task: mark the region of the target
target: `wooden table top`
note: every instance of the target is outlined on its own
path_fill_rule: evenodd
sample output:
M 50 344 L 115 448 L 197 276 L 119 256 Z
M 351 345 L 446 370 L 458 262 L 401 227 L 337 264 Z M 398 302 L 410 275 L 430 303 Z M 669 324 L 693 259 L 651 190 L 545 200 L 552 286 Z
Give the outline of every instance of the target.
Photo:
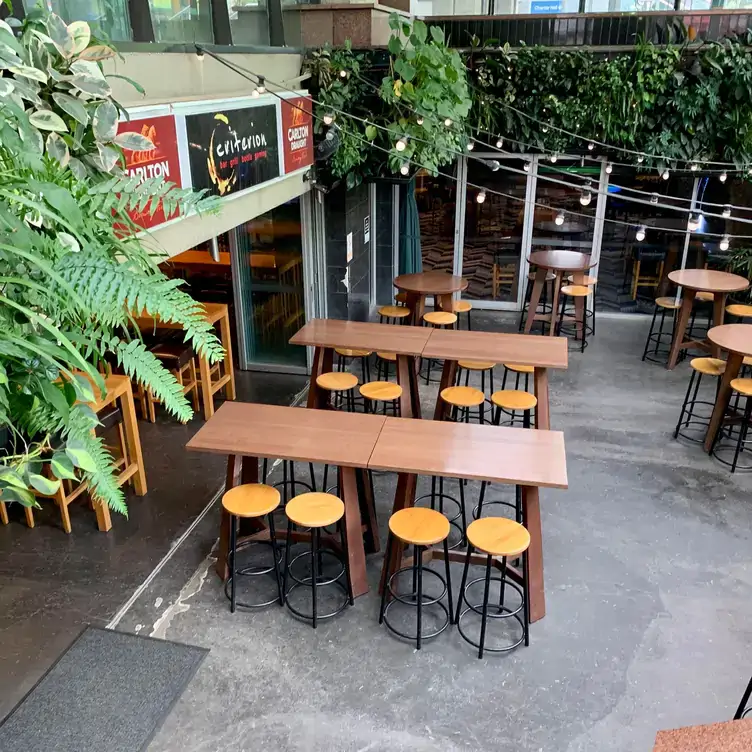
M 387 417 L 369 463 L 371 469 L 483 480 L 495 482 L 558 488 L 566 488 L 568 484 L 564 440 L 561 432 L 426 420 Z
M 178 267 L 184 267 L 227 268 L 231 266 L 230 252 L 224 251 L 219 252 L 219 260 L 215 261 L 208 251 L 192 249 L 167 259 L 168 264 Z M 276 253 L 260 252 L 250 252 L 249 257 L 249 263 L 252 268 L 258 268 L 271 269 L 276 268 L 278 260 Z
M 720 326 L 712 327 L 707 334 L 709 341 L 725 350 L 741 354 L 745 356 L 752 356 L 752 324 L 726 324 Z
M 338 348 L 363 349 L 385 352 L 392 352 L 403 355 L 421 355 L 432 330 L 428 327 L 386 324 L 328 319 L 313 319 L 303 326 L 290 340 L 290 344 Z
M 166 322 L 151 316 L 135 316 L 136 325 L 141 329 L 165 328 L 168 329 L 183 330 L 182 325 L 175 321 Z M 207 321 L 213 325 L 224 316 L 228 315 L 228 308 L 227 304 L 206 302 L 200 304 L 204 309 Z
M 595 266 L 596 262 L 591 260 L 590 255 L 573 251 L 557 250 L 552 251 L 536 251 L 531 253 L 529 257 L 529 261 L 531 265 L 546 269 L 550 269 L 560 271 L 583 271 Z
M 714 270 L 698 269 L 685 269 L 670 272 L 668 278 L 675 284 L 695 290 L 711 292 L 722 292 L 727 293 L 745 290 L 750 284 L 746 278 L 731 273 Z
M 187 443 L 186 449 L 227 455 L 231 454 L 363 468 L 367 466 L 386 417 L 382 416 L 251 403 L 233 402 L 224 403 Z
M 653 752 L 748 752 L 752 747 L 752 719 L 743 719 L 719 723 L 695 726 L 663 731 L 658 732 Z
M 428 295 L 436 295 L 447 294 L 465 290 L 468 285 L 468 281 L 462 277 L 437 271 L 401 275 L 395 278 L 393 283 L 395 287 L 401 290 Z
M 564 369 L 568 367 L 567 339 L 563 337 L 542 337 L 535 335 L 514 334 L 443 329 L 433 329 L 422 354 L 425 357 L 456 360 L 483 360 L 498 363 L 514 363 L 547 368 Z

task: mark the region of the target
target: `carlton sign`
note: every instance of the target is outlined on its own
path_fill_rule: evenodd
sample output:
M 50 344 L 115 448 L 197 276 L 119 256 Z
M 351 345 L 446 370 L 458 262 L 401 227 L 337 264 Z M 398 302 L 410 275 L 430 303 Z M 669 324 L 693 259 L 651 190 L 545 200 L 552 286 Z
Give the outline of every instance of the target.
M 308 97 L 301 96 L 286 99 L 281 102 L 283 144 L 284 164 L 284 173 L 289 173 L 311 165 L 314 161 L 312 115 L 312 100 Z

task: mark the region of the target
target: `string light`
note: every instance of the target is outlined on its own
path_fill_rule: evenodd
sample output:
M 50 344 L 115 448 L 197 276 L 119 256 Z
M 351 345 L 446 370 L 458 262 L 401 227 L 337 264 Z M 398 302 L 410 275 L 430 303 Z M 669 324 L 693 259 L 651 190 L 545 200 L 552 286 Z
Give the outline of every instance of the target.
M 722 212 L 722 217 L 725 218 L 729 218 L 731 215 L 731 209 L 730 205 L 725 205 Z
M 483 189 L 477 194 L 476 199 L 477 203 L 481 204 L 485 202 L 486 198 L 486 193 Z
M 497 149 L 501 149 L 503 146 L 503 140 L 502 138 L 498 138 L 496 142 L 496 147 Z
M 692 172 L 696 172 L 699 168 L 699 166 L 696 162 L 692 162 L 690 165 L 690 169 Z
M 719 178 L 720 182 L 725 183 L 727 180 L 727 174 L 724 170 L 719 176 Z
M 610 175 L 613 171 L 613 164 L 609 162 L 610 163 L 607 163 L 605 170 L 606 173 Z
M 588 206 L 591 202 L 592 198 L 591 189 L 591 182 L 588 183 L 586 187 L 581 194 L 579 199 L 582 206 Z
M 558 159 L 558 157 L 556 154 L 552 154 L 550 157 L 551 164 L 552 163 L 556 163 Z
M 548 130 L 548 126 L 543 125 L 541 129 L 543 133 L 547 133 L 549 129 Z
M 589 151 L 593 151 L 595 148 L 595 143 L 593 142 L 589 142 L 587 146 L 587 147 Z
M 658 204 L 659 198 L 657 193 L 653 193 L 651 196 L 650 201 L 651 204 L 656 205 Z
M 470 141 L 469 143 L 468 141 L 467 147 L 466 147 L 468 151 L 472 151 L 474 148 L 474 142 Z
M 642 224 L 637 230 L 635 237 L 638 242 L 644 241 L 646 236 L 646 226 Z
M 326 113 L 323 117 L 323 122 L 327 125 L 331 125 L 335 119 L 335 115 L 331 113 Z
M 345 77 L 346 79 L 348 74 L 347 71 L 343 69 L 343 70 L 340 71 L 340 77 L 344 79 Z
M 493 172 L 496 172 L 501 169 L 501 163 L 497 160 L 491 160 L 490 165 L 491 168 Z
M 424 119 L 422 116 L 418 116 L 416 120 L 416 123 L 419 125 L 423 125 L 424 121 Z
M 530 162 L 526 161 L 525 161 L 523 165 L 523 169 L 525 172 L 529 172 L 530 170 Z
M 258 90 L 258 88 L 254 88 L 251 93 L 251 97 L 254 98 L 258 98 L 260 97 L 260 93 Z
M 401 152 L 405 150 L 407 146 L 407 141 L 406 137 L 402 137 L 396 142 L 395 147 L 398 152 Z
M 644 157 L 640 155 L 640 156 L 637 157 L 637 163 L 640 164 L 644 162 Z
M 262 76 L 258 76 L 258 84 L 256 90 L 259 95 L 266 93 L 265 78 Z
M 451 127 L 452 123 L 452 122 L 451 118 L 447 118 L 444 120 L 444 124 L 446 128 Z
M 699 228 L 701 223 L 701 215 L 697 214 L 690 214 L 688 222 L 688 229 L 693 232 Z
M 561 226 L 565 223 L 565 218 L 564 214 L 561 210 L 556 216 L 554 221 L 557 226 Z
M 670 176 L 669 168 L 665 168 L 661 176 L 663 180 L 668 180 Z
M 730 240 L 728 235 L 724 235 L 721 240 L 719 244 L 719 248 L 721 251 L 725 251 L 729 250 Z
M 402 175 L 407 175 L 409 172 L 409 162 L 403 162 L 400 168 L 400 171 Z

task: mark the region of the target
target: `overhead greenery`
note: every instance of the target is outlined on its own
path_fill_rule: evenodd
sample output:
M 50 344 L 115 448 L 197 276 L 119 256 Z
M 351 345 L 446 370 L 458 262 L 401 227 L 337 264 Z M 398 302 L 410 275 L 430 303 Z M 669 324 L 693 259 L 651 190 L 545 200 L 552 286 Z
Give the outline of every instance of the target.
M 113 459 L 94 430 L 99 423 L 89 404 L 102 396 L 105 382 L 97 369 L 107 360 L 148 389 L 181 421 L 193 414 L 179 384 L 143 343 L 131 315 L 140 311 L 182 324 L 187 338 L 199 352 L 215 362 L 225 353 L 196 303 L 178 287 L 180 283 L 165 277 L 135 234 L 127 210 L 156 211 L 161 200 L 167 217 L 179 211 L 211 209 L 215 202 L 158 180 L 140 181 L 125 174 L 123 149 L 139 151 L 155 148 L 150 141 L 135 133 L 117 135 L 118 119 L 124 110 L 114 99 L 101 63 L 117 53 L 93 38 L 85 21 L 66 25 L 58 16 L 31 10 L 22 24 L 15 19 L 0 23 L 0 323 L 0 428 L 6 439 L 0 448 L 0 500 L 36 504 L 34 492 L 54 494 L 62 479 L 86 480 L 95 498 L 124 514 L 127 508 L 113 473 Z
M 456 158 L 451 152 L 463 150 L 474 128 L 489 132 L 477 138 L 493 144 L 502 136 L 505 150 L 522 152 L 551 151 L 587 154 L 587 141 L 561 133 L 545 123 L 613 146 L 665 157 L 645 160 L 643 167 L 670 167 L 678 160 L 716 161 L 734 163 L 741 171 L 752 165 L 752 35 L 702 44 L 657 45 L 641 39 L 632 50 L 608 56 L 580 49 L 563 51 L 540 47 L 479 46 L 477 42 L 462 56 L 446 47 L 441 30 L 393 18 L 386 74 L 378 87 L 368 86 L 384 72 L 380 51 L 356 53 L 348 48 L 314 52 L 305 63 L 313 76 L 312 92 L 317 100 L 390 129 L 386 133 L 341 116 L 336 121 L 350 148 L 334 155 L 331 170 L 336 177 L 348 176 L 348 186 L 365 176 L 397 173 L 406 155 L 431 170 Z M 398 153 L 393 146 L 402 131 L 413 137 L 413 151 Z M 637 160 L 615 149 L 608 156 L 623 162 Z M 377 149 L 364 149 L 368 141 L 391 150 L 388 157 Z M 408 107 L 426 116 L 420 127 Z M 330 69 L 347 71 L 347 79 L 326 73 Z M 452 129 L 441 126 L 445 116 L 453 121 Z M 358 74 L 349 74 L 355 64 Z

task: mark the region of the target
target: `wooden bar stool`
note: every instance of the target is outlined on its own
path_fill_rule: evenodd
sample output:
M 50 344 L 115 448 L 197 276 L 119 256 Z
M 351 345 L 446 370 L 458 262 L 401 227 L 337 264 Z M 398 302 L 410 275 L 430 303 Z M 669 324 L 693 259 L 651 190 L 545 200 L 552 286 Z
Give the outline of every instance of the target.
M 680 308 L 680 304 L 672 297 L 660 297 L 655 300 L 654 311 L 643 354 L 642 361 L 648 361 L 665 365 L 667 361 L 676 321 L 676 311 Z M 664 332 L 664 327 L 667 311 L 671 311 L 670 325 L 668 330 Z M 660 309 L 661 316 L 657 331 L 655 330 L 657 315 Z M 655 344 L 652 353 L 648 353 L 652 344 Z M 664 338 L 668 344 L 664 346 Z M 661 356 L 665 357 L 659 357 L 659 351 Z
M 230 574 L 224 588 L 231 605 L 231 613 L 235 612 L 237 606 L 250 609 L 263 608 L 277 603 L 284 605 L 284 597 L 280 567 L 280 558 L 277 548 L 273 513 L 279 507 L 281 495 L 277 489 L 265 484 L 243 484 L 232 488 L 223 495 L 221 504 L 230 517 L 230 547 L 228 552 L 227 565 Z M 273 572 L 275 577 L 277 593 L 272 599 L 257 603 L 238 602 L 236 594 L 238 576 L 257 577 L 268 575 Z M 270 537 L 269 541 L 250 541 L 238 549 L 237 540 L 239 519 L 262 518 L 267 517 Z M 238 568 L 237 553 L 258 544 L 267 544 L 271 546 L 272 554 L 272 564 L 267 567 L 252 566 Z
M 514 388 L 519 390 L 521 377 L 524 376 L 524 390 L 529 392 L 529 382 L 530 378 L 534 373 L 534 367 L 529 365 L 508 363 L 503 363 L 504 371 L 502 382 L 502 390 L 506 388 L 506 384 L 509 373 L 515 373 L 515 383 Z
M 460 385 L 462 380 L 462 372 L 465 371 L 465 386 L 469 386 L 469 381 L 471 372 L 479 372 L 481 381 L 481 390 L 488 401 L 490 396 L 494 391 L 494 370 L 496 363 L 489 361 L 481 361 L 459 360 L 458 364 L 456 380 L 456 385 Z M 486 392 L 486 374 L 489 374 L 489 393 Z M 483 411 L 481 414 L 481 422 L 484 422 Z M 482 412 L 484 407 L 481 407 Z
M 400 415 L 400 399 L 403 391 L 401 386 L 392 382 L 384 381 L 377 381 L 364 384 L 359 388 L 360 394 L 364 400 L 364 412 L 378 413 L 378 403 L 382 403 L 382 413 L 386 415 L 388 406 L 392 408 L 392 413 L 395 417 Z
M 500 390 L 492 394 L 491 401 L 496 409 L 493 419 L 494 425 L 501 425 L 501 413 L 504 412 L 508 414 L 511 419 L 504 424 L 512 426 L 519 420 L 516 416 L 517 412 L 522 412 L 522 427 L 526 428 L 530 428 L 531 424 L 531 413 L 537 406 L 537 399 L 534 394 L 520 390 Z
M 471 313 L 473 306 L 469 301 L 461 300 L 457 300 L 452 302 L 452 312 L 458 316 L 457 328 L 460 328 L 459 321 L 459 316 L 462 314 L 466 314 L 467 322 L 467 330 L 472 331 Z
M 377 380 L 388 380 L 390 376 L 390 369 L 394 363 L 395 379 L 396 377 L 396 364 L 397 358 L 396 353 L 386 352 L 376 352 L 377 362 Z
M 478 659 L 482 658 L 485 651 L 498 653 L 509 652 L 523 643 L 529 646 L 529 598 L 528 549 L 530 545 L 530 536 L 525 527 L 514 521 L 501 517 L 491 517 L 475 520 L 467 529 L 468 545 L 455 619 L 459 633 L 464 640 L 478 649 Z M 486 647 L 487 619 L 496 620 L 514 619 L 522 629 L 521 637 L 510 644 L 492 647 Z M 486 555 L 485 576 L 477 578 L 468 583 L 467 580 L 473 549 L 477 549 Z M 481 616 L 480 640 L 473 640 L 463 629 L 462 620 L 470 611 Z M 507 576 L 507 560 L 522 556 L 522 587 Z M 479 582 L 484 582 L 483 600 L 474 604 L 469 596 L 470 589 Z M 505 603 L 508 588 L 515 590 L 520 595 L 520 604 L 514 609 Z M 498 605 L 489 605 L 490 595 L 490 585 L 492 581 L 499 583 Z M 499 577 L 491 575 L 494 557 L 502 557 L 502 566 Z M 467 608 L 462 609 L 463 601 Z
M 711 412 L 715 405 L 715 396 L 712 400 L 705 400 L 697 399 L 703 375 L 709 376 L 717 380 L 715 391 L 717 395 L 720 384 L 720 378 L 725 372 L 726 362 L 717 358 L 701 357 L 690 360 L 690 365 L 692 372 L 679 417 L 674 433 L 674 440 L 681 436 L 685 439 L 697 443 L 703 443 L 710 419 L 710 415 L 696 415 L 696 408 L 701 405 L 709 407 Z M 694 424 L 699 426 L 698 436 L 687 435 L 685 431 L 689 426 Z
M 733 458 L 730 462 L 720 455 L 725 448 L 725 443 L 721 437 L 723 433 L 723 423 L 716 436 L 712 449 L 713 456 L 720 462 L 730 467 L 733 474 L 737 469 L 744 470 L 752 470 L 752 465 L 738 467 L 739 454 L 747 449 L 747 444 L 752 443 L 752 439 L 747 438 L 752 418 L 752 378 L 735 378 L 730 383 L 732 395 L 746 399 L 744 409 L 741 415 L 728 416 L 736 419 L 738 431 Z M 733 432 L 729 431 L 728 438 L 733 440 Z
M 594 301 L 595 288 L 597 284 L 597 277 L 590 275 L 580 275 L 580 280 L 576 282 L 576 278 L 575 275 L 570 275 L 566 278 L 569 284 L 576 284 L 590 288 L 591 292 L 593 295 L 593 299 L 592 322 L 593 336 L 595 336 L 596 330 L 596 311 Z
M 347 411 L 353 412 L 355 406 L 354 399 L 355 393 L 354 391 L 359 382 L 357 376 L 349 372 L 328 372 L 317 376 L 316 383 L 318 387 L 330 393 L 329 405 L 335 409 L 341 409 L 343 398 L 345 402 Z M 332 404 L 332 395 L 334 399 Z
M 556 278 L 556 274 L 549 271 L 546 275 L 537 309 L 537 313 L 544 315 L 550 315 L 551 311 L 551 305 L 548 301 L 549 288 L 552 288 Z M 524 300 L 519 322 L 518 331 L 523 330 L 529 307 L 536 275 L 535 272 L 529 272 L 527 282 Z M 542 330 L 545 334 L 545 322 L 542 322 Z
M 386 569 L 381 598 L 379 624 L 384 624 L 390 632 L 408 641 L 415 641 L 416 649 L 420 650 L 423 641 L 437 637 L 454 621 L 448 542 L 450 527 L 446 518 L 437 511 L 419 507 L 411 507 L 394 512 L 389 521 L 389 531 L 385 559 L 389 563 L 393 546 L 413 546 L 412 564 L 392 572 Z M 388 619 L 388 613 L 396 602 L 416 609 L 417 626 L 414 634 L 408 634 L 396 628 Z M 423 564 L 423 553 L 425 549 L 443 542 L 445 566 L 445 577 L 435 570 Z M 430 633 L 423 634 L 423 608 L 437 605 L 445 615 L 442 625 Z M 441 594 L 435 597 L 426 597 L 423 587 L 423 574 L 431 574 L 444 586 Z M 400 575 L 411 573 L 412 587 L 409 592 L 401 592 L 396 589 L 396 581 Z M 442 602 L 446 596 L 448 607 Z
M 401 324 L 406 323 L 407 319 L 411 316 L 411 310 L 405 306 L 396 306 L 382 306 L 378 308 L 379 320 L 380 323 L 393 324 Z
M 404 306 L 407 304 L 408 296 L 406 292 L 399 292 L 395 294 L 395 304 L 398 306 Z
M 745 319 L 752 318 L 752 305 L 742 304 L 731 304 L 726 306 L 726 312 L 730 315 L 736 317 L 741 320 L 739 323 L 750 323 L 742 321 Z
M 450 411 L 451 419 L 457 422 L 470 422 L 470 412 L 472 408 L 478 408 L 479 423 L 484 423 L 484 406 L 486 399 L 484 393 L 475 387 L 465 386 L 454 386 L 443 389 L 440 393 L 440 399 L 450 406 Z
M 361 372 L 361 378 L 364 384 L 370 380 L 370 363 L 369 359 L 373 352 L 368 350 L 344 348 L 335 348 L 335 353 L 337 356 L 337 371 L 344 372 L 348 370 L 350 361 L 360 360 Z
M 184 343 L 172 341 L 166 341 L 157 344 L 150 348 L 150 352 L 157 357 L 174 376 L 183 388 L 183 393 L 187 396 L 191 393 L 194 412 L 199 412 L 199 385 L 194 358 L 195 354 L 192 347 Z M 155 405 L 160 403 L 150 391 L 146 390 L 146 399 L 149 422 L 156 422 Z
M 581 312 L 577 310 L 576 300 L 587 298 L 591 293 L 591 288 L 584 285 L 563 285 L 560 290 L 561 300 L 559 319 L 557 333 L 561 336 L 563 332 L 565 336 L 573 336 L 580 339 L 580 351 L 583 352 L 588 343 L 586 335 L 594 333 L 593 327 L 587 323 L 588 319 L 593 317 L 592 312 L 588 312 L 586 304 L 581 306 Z M 566 307 L 571 303 L 575 309 L 567 315 Z M 565 318 L 574 324 L 573 328 L 565 324 Z
M 434 311 L 423 314 L 423 323 L 438 328 L 454 328 L 458 320 L 457 314 L 451 312 L 441 311 Z M 433 359 L 428 359 L 427 364 L 427 369 L 424 378 L 428 385 L 431 381 L 431 371 L 434 365 L 438 365 L 441 361 Z M 434 381 L 440 381 L 440 379 L 434 379 Z
M 318 622 L 333 617 L 355 602 L 350 583 L 347 541 L 344 522 L 344 503 L 336 496 L 326 493 L 305 493 L 294 498 L 286 505 L 285 510 L 288 520 L 285 550 L 285 565 L 283 591 L 286 605 L 293 615 L 317 628 Z M 318 614 L 318 589 L 329 586 L 335 586 L 341 590 L 345 597 L 342 603 L 332 611 L 324 614 Z M 290 555 L 293 532 L 293 524 L 311 531 L 311 544 L 310 551 L 304 551 L 290 560 Z M 342 556 L 327 548 L 321 548 L 321 529 L 336 524 L 340 530 Z M 306 613 L 290 603 L 290 596 L 298 587 L 311 587 L 312 613 Z M 335 576 L 326 578 L 323 571 L 323 555 L 331 556 L 342 566 L 341 570 Z M 291 571 L 297 560 L 310 557 L 310 575 L 306 577 L 298 577 Z M 288 580 L 293 580 L 292 585 L 288 586 Z

